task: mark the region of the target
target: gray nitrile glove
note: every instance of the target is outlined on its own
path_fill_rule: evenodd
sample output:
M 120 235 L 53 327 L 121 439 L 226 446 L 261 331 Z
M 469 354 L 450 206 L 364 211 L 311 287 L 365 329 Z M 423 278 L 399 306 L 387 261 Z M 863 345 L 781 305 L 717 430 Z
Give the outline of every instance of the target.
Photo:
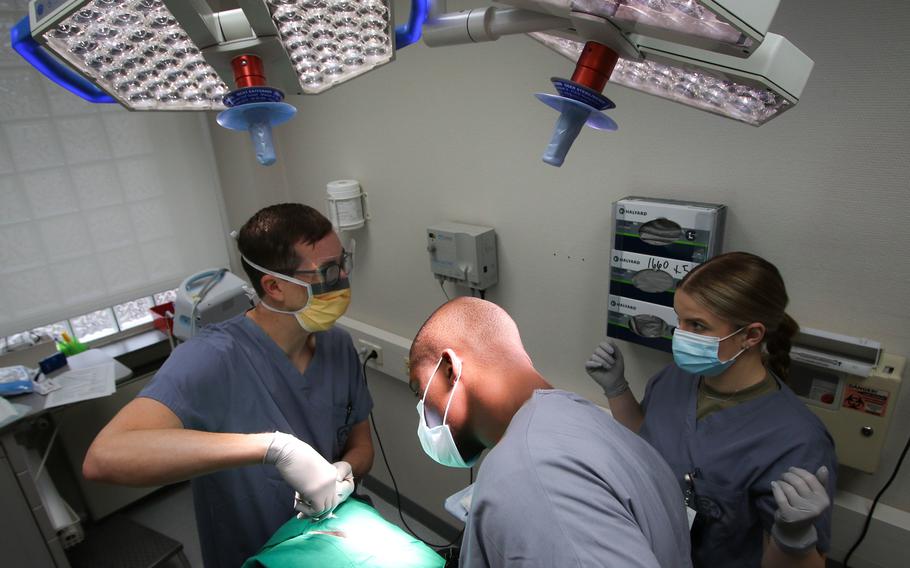
M 814 475 L 804 469 L 792 467 L 782 475 L 780 480 L 771 483 L 772 491 L 778 506 L 771 532 L 773 537 L 783 551 L 790 553 L 803 554 L 811 550 L 817 542 L 817 533 L 814 523 L 830 506 L 830 500 L 826 489 L 829 472 L 825 466 L 821 466 Z
M 624 376 L 624 364 L 622 354 L 612 341 L 608 339 L 599 344 L 585 365 L 586 372 L 595 382 L 599 384 L 608 398 L 614 398 L 628 390 L 629 386 Z
M 296 492 L 294 508 L 305 517 L 317 517 L 331 512 L 341 501 L 336 489 L 339 473 L 337 469 L 309 445 L 292 435 L 275 431 L 264 458 L 263 463 L 275 465 L 281 475 Z

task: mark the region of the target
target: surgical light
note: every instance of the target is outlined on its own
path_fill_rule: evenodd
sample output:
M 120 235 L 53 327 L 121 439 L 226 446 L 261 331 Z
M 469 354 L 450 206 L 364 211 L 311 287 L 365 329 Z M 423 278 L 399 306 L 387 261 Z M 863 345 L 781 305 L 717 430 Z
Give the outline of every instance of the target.
M 241 54 L 260 57 L 273 87 L 296 94 L 317 94 L 393 60 L 392 11 L 388 0 L 239 0 L 242 8 L 215 13 L 205 0 L 32 0 L 24 34 L 20 28 L 17 51 L 23 54 L 43 47 L 130 110 L 224 110 L 223 98 L 230 90 L 233 60 Z M 59 83 L 66 70 L 53 68 L 52 62 L 35 67 Z M 39 46 L 22 47 L 29 38 Z M 70 89 L 86 98 L 86 89 Z
M 239 0 L 241 8 L 215 12 L 205 0 L 31 0 L 29 16 L 18 23 L 11 34 L 13 48 L 50 79 L 91 102 L 118 102 L 130 110 L 219 110 L 218 123 L 226 128 L 249 131 L 258 163 L 271 166 L 276 159 L 270 128 L 289 120 L 297 110 L 283 101 L 286 92 L 315 95 L 394 59 L 391 0 Z M 417 11 L 409 25 L 403 27 L 401 45 L 417 40 L 425 11 Z M 246 72 L 255 66 L 256 74 Z
M 298 77 L 302 92 L 309 94 L 316 94 L 364 73 L 391 60 L 394 51 L 390 31 L 391 10 L 383 0 L 267 0 L 269 11 L 282 45 Z
M 508 7 L 488 6 L 448 13 L 445 0 L 412 0 L 409 23 L 392 31 L 393 14 L 390 0 L 237 0 L 240 8 L 215 13 L 205 0 L 31 0 L 29 17 L 12 29 L 13 47 L 43 73 L 90 101 L 105 103 L 109 95 L 128 108 L 138 110 L 209 110 L 230 107 L 218 120 L 227 127 L 248 130 L 256 145 L 257 157 L 263 165 L 275 162 L 269 129 L 294 114 L 282 100 L 285 92 L 315 95 L 391 61 L 395 51 L 422 38 L 431 47 L 498 40 L 503 35 L 525 33 L 576 63 L 571 79 L 552 78 L 557 94 L 539 93 L 537 98 L 560 113 L 543 161 L 559 167 L 582 127 L 616 131 L 618 125 L 604 112 L 616 106 L 601 91 L 612 83 L 758 127 L 798 104 L 814 62 L 783 37 L 768 32 L 780 0 L 506 0 Z M 261 63 L 263 70 L 255 84 L 237 84 L 238 90 L 228 93 L 232 67 L 240 57 Z M 79 73 L 61 67 L 37 45 L 45 46 Z
M 814 62 L 783 37 L 767 32 L 780 0 L 508 0 L 515 8 L 482 7 L 455 13 L 445 13 L 445 0 L 435 0 L 423 32 L 425 44 L 435 46 L 492 41 L 506 34 L 524 33 L 577 63 L 571 79 L 551 78 L 558 94 L 538 93 L 537 98 L 560 113 L 542 161 L 559 167 L 580 130 L 585 126 L 601 130 L 617 130 L 617 124 L 603 112 L 616 106 L 601 91 L 610 82 L 759 127 L 797 104 Z
M 54 54 L 63 59 L 126 107 L 138 110 L 206 110 L 223 108 L 222 98 L 228 91 L 226 84 L 202 56 L 200 49 L 180 26 L 172 13 L 161 0 L 92 0 L 62 6 L 53 13 L 61 16 L 48 21 L 47 15 L 55 3 L 32 3 L 32 9 L 43 24 L 41 39 Z
M 660 60 L 636 60 L 619 58 L 609 81 L 615 84 L 720 115 L 755 126 L 760 126 L 794 105 L 798 101 L 812 63 L 781 36 L 769 33 L 766 40 L 749 60 L 734 60 L 738 67 L 721 65 L 719 55 L 714 55 L 715 64 L 696 58 L 693 50 L 681 50 L 676 54 L 667 51 L 643 49 Z M 584 46 L 582 42 L 546 33 L 530 33 L 534 39 L 573 61 L 578 60 Z M 669 48 L 669 44 L 659 44 L 663 48 Z M 789 65 L 781 69 L 783 60 Z M 684 55 L 687 51 L 690 56 L 688 60 Z M 769 80 L 769 76 L 778 80 Z

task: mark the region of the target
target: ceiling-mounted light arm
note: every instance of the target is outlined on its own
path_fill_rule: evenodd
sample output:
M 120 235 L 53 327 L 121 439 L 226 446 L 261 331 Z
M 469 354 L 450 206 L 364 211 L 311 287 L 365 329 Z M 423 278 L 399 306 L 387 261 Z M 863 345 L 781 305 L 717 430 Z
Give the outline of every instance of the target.
M 711 11 L 720 16 L 725 20 L 734 24 L 758 44 L 762 42 L 779 7 L 780 0 L 765 0 L 758 2 L 751 0 L 706 0 L 705 4 Z
M 191 38 L 198 48 L 203 49 L 221 43 L 224 39 L 217 16 L 205 0 L 163 0 L 164 4 L 177 19 L 186 33 Z
M 571 22 L 566 19 L 533 11 L 514 8 L 505 8 L 487 7 L 452 13 L 446 13 L 430 18 L 424 26 L 424 43 L 430 47 L 491 41 L 495 41 L 504 35 L 516 34 L 567 28 L 571 26 Z
M 611 21 L 602 17 L 586 13 L 572 11 L 569 15 L 572 27 L 579 38 L 585 41 L 594 41 L 608 47 L 624 58 L 637 60 L 642 57 L 635 44 L 629 40 L 628 36 Z
M 19 21 L 10 31 L 10 41 L 12 49 L 46 77 L 58 85 L 91 103 L 116 103 L 115 99 L 105 92 L 58 60 L 47 50 L 35 41 L 31 34 L 29 15 Z
M 277 36 L 278 33 L 267 9 L 264 9 L 263 0 L 239 0 L 240 7 L 245 15 L 248 22 L 256 36 L 260 38 Z
M 234 41 L 255 39 L 261 37 L 271 37 L 269 36 L 259 36 L 255 31 L 248 19 L 247 14 L 241 9 L 234 9 L 216 13 L 215 16 L 223 36 L 221 43 L 228 43 Z
M 448 12 L 447 5 L 447 0 L 427 0 L 428 4 L 428 10 L 427 21 L 431 22 Z
M 570 17 L 570 14 L 583 13 L 607 20 L 624 35 L 638 34 L 723 53 L 741 58 L 749 56 L 762 42 L 781 0 L 503 0 L 510 5 L 562 17 Z

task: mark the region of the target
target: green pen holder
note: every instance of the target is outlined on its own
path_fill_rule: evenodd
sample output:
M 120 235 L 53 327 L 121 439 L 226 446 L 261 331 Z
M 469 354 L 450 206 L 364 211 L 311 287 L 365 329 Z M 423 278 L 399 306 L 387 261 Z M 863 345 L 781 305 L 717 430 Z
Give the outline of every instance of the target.
M 78 341 L 78 339 L 74 339 L 68 342 L 59 341 L 55 344 L 58 351 L 69 357 L 85 351 L 88 349 L 85 345 Z

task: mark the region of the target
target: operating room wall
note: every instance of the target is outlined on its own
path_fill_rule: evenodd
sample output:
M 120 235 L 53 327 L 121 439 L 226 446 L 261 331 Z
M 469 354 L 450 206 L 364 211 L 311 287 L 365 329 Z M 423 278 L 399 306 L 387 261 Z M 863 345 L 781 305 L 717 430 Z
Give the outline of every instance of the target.
M 582 132 L 561 169 L 539 161 L 557 115 L 532 97 L 535 91 L 551 92 L 550 76 L 570 76 L 574 65 L 524 36 L 502 38 L 495 43 L 437 48 L 415 45 L 402 50 L 390 65 L 316 97 L 289 97 L 300 110 L 294 121 L 277 129 L 279 164 L 272 169 L 258 167 L 245 136 L 212 128 L 229 218 L 237 225 L 259 207 L 287 198 L 323 208 L 326 181 L 356 177 L 368 192 L 372 221 L 358 233 L 351 317 L 409 338 L 444 297 L 429 271 L 424 228 L 435 221 L 450 220 L 493 226 L 499 237 L 500 282 L 487 296 L 514 315 L 534 363 L 554 384 L 602 402 L 602 395 L 584 373 L 583 363 L 605 332 L 611 201 L 630 194 L 724 203 L 729 207 L 725 250 L 747 250 L 768 258 L 782 270 L 791 296 L 790 312 L 802 325 L 881 341 L 888 352 L 910 356 L 910 303 L 907 299 L 910 278 L 908 204 L 910 197 L 910 80 L 906 73 L 910 44 L 901 40 L 910 21 L 910 4 L 896 0 L 860 3 L 843 0 L 784 0 L 771 30 L 787 36 L 817 63 L 799 106 L 763 127 L 755 128 L 617 87 L 605 89 L 618 106 L 610 113 L 620 125 L 618 133 Z M 389 380 L 372 383 L 384 418 L 392 435 L 385 440 L 391 451 L 401 490 L 431 510 L 459 480 L 421 455 L 415 438 L 416 417 L 406 385 Z M 904 386 L 879 474 L 841 471 L 840 488 L 870 498 L 887 479 L 910 432 L 910 386 Z M 671 360 L 667 354 L 623 344 L 632 389 L 641 396 L 648 377 Z M 882 502 L 910 511 L 910 468 L 905 468 Z M 405 21 L 406 6 L 397 4 L 398 21 Z M 373 470 L 384 479 L 379 460 Z

